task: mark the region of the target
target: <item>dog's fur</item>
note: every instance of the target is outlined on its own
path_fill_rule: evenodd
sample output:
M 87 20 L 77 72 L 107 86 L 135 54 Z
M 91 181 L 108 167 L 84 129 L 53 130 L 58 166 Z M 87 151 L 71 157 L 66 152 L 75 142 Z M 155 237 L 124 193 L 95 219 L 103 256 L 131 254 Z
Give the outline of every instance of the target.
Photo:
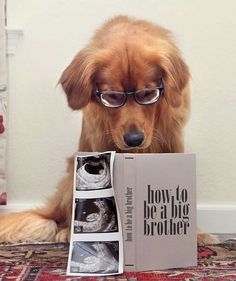
M 114 150 L 118 152 L 140 152 L 157 153 L 184 152 L 183 135 L 183 128 L 187 120 L 189 112 L 189 70 L 173 41 L 169 31 L 146 21 L 131 19 L 127 17 L 121 16 L 108 21 L 95 35 L 89 44 L 79 52 L 61 76 L 60 82 L 67 96 L 69 106 L 74 110 L 83 109 L 83 117 L 82 130 L 79 147 L 79 151 L 101 151 Z M 0 216 L 0 242 L 41 241 L 64 241 L 69 239 L 71 215 L 73 171 L 73 162 L 71 158 L 68 162 L 67 176 L 60 182 L 56 193 L 43 208 L 31 211 L 9 214 Z M 132 97 L 128 97 L 126 104 L 122 108 L 114 109 L 104 107 L 95 95 L 96 87 L 102 90 L 132 91 L 156 85 L 162 76 L 164 84 L 164 94 L 160 101 L 152 105 L 143 106 L 136 103 Z M 134 131 L 143 131 L 145 139 L 139 147 L 131 148 L 127 146 L 123 139 L 123 134 Z M 199 242 L 206 242 L 209 236 L 200 235 Z

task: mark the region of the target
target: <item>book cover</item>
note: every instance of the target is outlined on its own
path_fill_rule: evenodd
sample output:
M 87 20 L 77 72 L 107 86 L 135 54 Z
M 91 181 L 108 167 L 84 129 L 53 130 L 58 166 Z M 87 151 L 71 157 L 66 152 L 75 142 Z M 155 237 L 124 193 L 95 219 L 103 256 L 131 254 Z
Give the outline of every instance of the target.
M 195 155 L 185 153 L 169 154 L 116 154 L 114 166 L 114 186 L 121 217 L 123 229 L 124 253 L 125 269 L 131 271 L 143 271 L 192 266 L 197 265 L 197 239 L 196 216 L 196 165 Z

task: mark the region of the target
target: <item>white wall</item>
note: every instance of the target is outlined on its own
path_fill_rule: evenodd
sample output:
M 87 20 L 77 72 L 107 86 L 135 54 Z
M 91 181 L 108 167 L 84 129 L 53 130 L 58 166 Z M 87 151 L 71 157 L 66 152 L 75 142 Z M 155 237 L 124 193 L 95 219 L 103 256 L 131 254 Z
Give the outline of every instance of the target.
M 8 127 L 9 133 L 8 156 L 8 191 L 10 204 L 38 203 L 54 191 L 57 181 L 62 177 L 65 166 L 64 159 L 76 150 L 80 131 L 81 113 L 72 113 L 67 107 L 64 95 L 56 89 L 56 84 L 61 72 L 78 50 L 84 46 L 95 30 L 102 22 L 113 15 L 126 14 L 147 19 L 160 24 L 173 31 L 176 39 L 191 69 L 192 75 L 192 114 L 191 119 L 186 129 L 186 151 L 197 152 L 197 159 L 198 201 L 203 204 L 213 203 L 234 205 L 236 201 L 236 156 L 236 132 L 235 128 L 236 106 L 236 1 L 232 0 L 225 1 L 221 0 L 148 0 L 144 1 L 130 0 L 79 0 L 50 0 L 46 1 L 16 0 L 8 0 L 8 27 L 22 27 L 24 31 L 24 36 L 20 43 L 14 56 L 9 56 L 9 122 Z

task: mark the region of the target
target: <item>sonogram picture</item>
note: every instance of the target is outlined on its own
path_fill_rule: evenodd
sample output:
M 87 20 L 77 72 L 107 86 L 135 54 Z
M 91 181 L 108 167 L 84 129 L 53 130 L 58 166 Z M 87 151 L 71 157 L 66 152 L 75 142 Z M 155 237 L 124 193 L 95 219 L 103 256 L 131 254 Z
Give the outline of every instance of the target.
M 112 232 L 118 231 L 117 215 L 114 197 L 106 197 L 108 198 L 84 199 L 75 199 L 75 204 L 74 229 L 74 233 L 107 232 Z
M 110 154 L 106 153 L 103 155 L 97 155 L 85 157 L 78 157 L 77 160 L 76 183 L 76 190 L 94 190 L 107 188 L 111 188 L 111 184 L 110 163 Z

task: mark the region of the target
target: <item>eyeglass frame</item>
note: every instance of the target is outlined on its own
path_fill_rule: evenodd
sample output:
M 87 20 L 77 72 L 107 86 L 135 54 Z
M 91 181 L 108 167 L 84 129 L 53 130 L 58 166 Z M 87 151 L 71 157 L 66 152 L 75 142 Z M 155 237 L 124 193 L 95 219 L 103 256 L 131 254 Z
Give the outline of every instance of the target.
M 102 91 L 97 88 L 96 89 L 96 95 L 99 99 L 102 104 L 106 107 L 111 108 L 118 108 L 124 106 L 127 100 L 128 96 L 128 95 L 132 95 L 134 99 L 138 104 L 143 105 L 151 105 L 155 103 L 160 100 L 160 99 L 163 94 L 164 90 L 164 85 L 163 80 L 164 79 L 160 78 L 160 85 L 152 88 L 154 89 L 158 89 L 160 91 L 159 95 L 156 100 L 150 103 L 142 103 L 138 101 L 135 94 L 140 91 L 144 90 L 148 90 L 150 88 L 145 88 L 138 90 L 130 92 L 125 92 L 113 91 L 115 92 L 124 94 L 125 98 L 122 104 L 117 106 L 110 106 L 106 105 L 102 102 L 101 95 L 102 95 L 104 91 Z

